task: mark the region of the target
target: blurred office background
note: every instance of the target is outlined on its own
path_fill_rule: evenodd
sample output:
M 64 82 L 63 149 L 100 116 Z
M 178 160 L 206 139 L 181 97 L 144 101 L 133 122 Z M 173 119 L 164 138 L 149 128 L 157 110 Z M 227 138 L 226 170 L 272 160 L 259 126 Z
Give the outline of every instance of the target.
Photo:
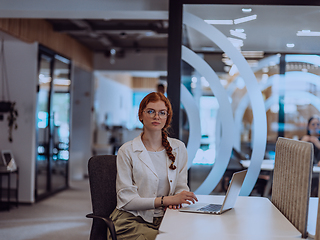
M 2 100 L 16 102 L 18 128 L 12 130 L 12 143 L 8 139 L 7 113 L 2 113 L 0 143 L 0 150 L 11 149 L 20 171 L 19 203 L 34 203 L 68 187 L 71 181 L 86 179 L 87 173 L 87 161 L 93 154 L 115 154 L 121 144 L 139 135 L 142 126 L 137 117 L 137 109 L 142 98 L 151 91 L 156 91 L 156 86 L 161 83 L 167 86 L 168 1 L 97 1 L 93 3 L 85 0 L 75 1 L 35 2 L 27 5 L 22 1 L 0 1 L 0 38 L 4 49 L 1 53 L 5 60 L 0 63 L 7 72 L 0 77 Z M 255 75 L 265 103 L 267 123 L 267 139 L 265 159 L 274 159 L 274 146 L 278 136 L 299 139 L 305 134 L 309 117 L 319 113 L 319 54 L 320 42 L 316 40 L 320 36 L 318 6 L 217 5 L 187 5 L 184 10 L 205 20 L 221 31 L 244 56 Z M 250 159 L 252 148 L 253 115 L 244 80 L 231 60 L 219 47 L 191 28 L 183 26 L 183 44 L 194 51 L 211 66 L 219 77 L 221 85 L 226 89 L 232 108 L 237 130 L 234 135 L 234 151 L 231 158 Z M 217 120 L 219 112 L 219 103 L 212 91 L 207 80 L 186 63 L 182 62 L 182 83 L 191 93 L 198 108 L 201 122 L 201 143 L 190 169 L 190 186 L 193 191 L 200 185 L 214 164 L 219 140 L 219 124 Z M 189 121 L 182 104 L 180 118 L 180 139 L 187 144 L 189 131 Z M 7 78 L 8 88 L 4 87 Z

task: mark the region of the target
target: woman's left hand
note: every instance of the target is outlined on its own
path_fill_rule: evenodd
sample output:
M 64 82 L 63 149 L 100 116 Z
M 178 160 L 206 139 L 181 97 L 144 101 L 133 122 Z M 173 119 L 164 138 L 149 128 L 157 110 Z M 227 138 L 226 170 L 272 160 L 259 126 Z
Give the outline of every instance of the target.
M 178 209 L 182 207 L 181 205 L 169 205 L 168 208 L 171 209 Z

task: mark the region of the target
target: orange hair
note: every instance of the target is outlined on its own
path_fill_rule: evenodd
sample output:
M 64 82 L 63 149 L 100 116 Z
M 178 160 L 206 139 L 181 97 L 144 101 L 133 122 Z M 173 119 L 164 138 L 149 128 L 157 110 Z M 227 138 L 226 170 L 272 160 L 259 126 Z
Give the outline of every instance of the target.
M 168 134 L 167 130 L 170 126 L 171 121 L 172 119 L 172 115 L 173 113 L 171 104 L 168 98 L 164 96 L 165 95 L 159 92 L 152 92 L 150 93 L 144 97 L 140 104 L 139 108 L 138 117 L 139 115 L 139 120 L 143 123 L 142 121 L 141 121 L 143 112 L 145 109 L 148 103 L 151 102 L 163 101 L 166 105 L 168 114 L 166 122 L 163 128 L 162 129 L 162 145 L 165 147 L 167 155 L 172 162 L 169 168 L 173 170 L 177 168 L 174 164 L 175 160 L 175 156 L 172 153 L 172 148 L 169 143 L 167 138 Z

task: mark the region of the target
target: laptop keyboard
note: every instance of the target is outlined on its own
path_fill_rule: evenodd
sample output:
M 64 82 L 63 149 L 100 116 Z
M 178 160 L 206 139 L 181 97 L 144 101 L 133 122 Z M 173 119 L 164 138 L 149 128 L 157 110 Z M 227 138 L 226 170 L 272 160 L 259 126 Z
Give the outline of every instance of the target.
M 215 204 L 211 204 L 207 205 L 197 210 L 200 211 L 215 212 L 220 210 L 222 206 L 223 205 Z

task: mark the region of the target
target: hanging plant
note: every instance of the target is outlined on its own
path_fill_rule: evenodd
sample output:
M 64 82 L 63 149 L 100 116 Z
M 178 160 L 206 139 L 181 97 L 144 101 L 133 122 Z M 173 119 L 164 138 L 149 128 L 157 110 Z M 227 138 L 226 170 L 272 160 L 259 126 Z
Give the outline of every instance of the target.
M 17 122 L 18 112 L 16 108 L 16 102 L 13 102 L 8 99 L 10 99 L 8 85 L 8 81 L 6 67 L 4 51 L 4 41 L 3 39 L 1 43 L 0 62 L 0 74 L 1 72 L 0 81 L 0 86 L 2 89 L 2 98 L 0 101 L 0 113 L 8 113 L 7 120 L 8 120 L 9 134 L 8 140 L 11 142 L 13 141 L 12 136 L 12 130 L 17 128 L 18 127 Z M 5 100 L 5 95 L 6 95 L 8 100 Z M 6 93 L 5 91 L 6 88 Z
M 7 116 L 9 131 L 9 138 L 8 138 L 11 143 L 13 141 L 12 136 L 12 131 L 13 129 L 17 129 L 18 127 L 16 120 L 17 120 L 18 112 L 16 108 L 15 109 L 15 104 L 17 103 L 13 102 L 12 101 L 10 108 L 8 118 Z

